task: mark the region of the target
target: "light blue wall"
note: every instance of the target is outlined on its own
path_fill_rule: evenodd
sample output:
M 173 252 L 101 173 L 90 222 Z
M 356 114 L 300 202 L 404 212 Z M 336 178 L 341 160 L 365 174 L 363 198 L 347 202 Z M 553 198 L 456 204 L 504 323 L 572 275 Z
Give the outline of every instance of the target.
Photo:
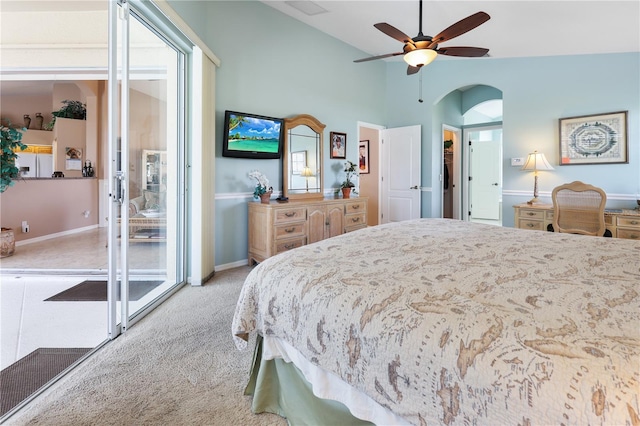
M 393 127 L 422 124 L 422 186 L 431 187 L 439 176 L 442 123 L 462 127 L 462 115 L 471 101 L 457 90 L 465 86 L 483 84 L 502 92 L 504 112 L 503 213 L 505 226 L 513 226 L 512 205 L 531 198 L 532 176 L 508 165 L 510 157 L 523 157 L 532 150 L 543 151 L 554 166 L 558 164 L 558 118 L 629 110 L 629 165 L 558 166 L 555 171 L 540 175 L 540 188 L 543 198 L 556 185 L 574 180 L 583 180 L 600 186 L 619 200 L 611 203 L 631 205 L 636 193 L 640 192 L 640 53 L 509 59 L 438 59 L 423 70 L 423 103 L 418 102 L 419 79 L 417 75 L 407 76 L 405 63 L 377 61 L 355 64 L 352 60 L 369 55 L 284 15 L 263 3 L 250 1 L 170 1 L 171 5 L 221 60 L 216 83 L 216 141 L 221 140 L 224 109 L 281 117 L 303 113 L 312 114 L 326 125 L 324 162 L 326 171 L 325 188 L 337 185 L 337 178 L 331 170 L 343 162 L 329 159 L 328 144 L 329 131 L 347 132 L 347 157 L 353 161 L 357 156 L 357 121 Z M 223 159 L 219 142 L 216 149 L 216 266 L 247 259 L 247 201 L 251 200 L 253 184 L 246 175 L 257 168 L 268 176 L 277 191 L 280 186 L 280 163 L 276 160 Z M 423 192 L 422 214 L 426 217 L 439 215 L 439 191 Z
M 423 70 L 423 103 L 418 102 L 419 75 L 406 76 L 406 65 L 397 61 L 387 65 L 387 107 L 385 125 L 392 127 L 422 123 L 423 152 L 422 185 L 427 188 L 437 184 L 440 171 L 441 127 L 443 123 L 458 126 L 444 117 L 439 102 L 451 92 L 470 85 L 483 84 L 502 91 L 503 103 L 503 225 L 514 226 L 512 205 L 531 199 L 533 176 L 509 165 L 511 157 L 523 157 L 535 150 L 543 152 L 555 168 L 554 172 L 540 172 L 541 200 L 550 202 L 550 191 L 557 185 L 575 180 L 581 180 L 602 187 L 609 195 L 608 207 L 633 206 L 635 197 L 640 190 L 640 53 L 505 59 L 455 59 L 437 60 Z M 620 111 L 628 111 L 629 164 L 559 166 L 559 118 Z M 423 192 L 423 211 L 439 212 L 439 191 Z M 462 98 L 458 107 L 461 115 L 464 109 Z

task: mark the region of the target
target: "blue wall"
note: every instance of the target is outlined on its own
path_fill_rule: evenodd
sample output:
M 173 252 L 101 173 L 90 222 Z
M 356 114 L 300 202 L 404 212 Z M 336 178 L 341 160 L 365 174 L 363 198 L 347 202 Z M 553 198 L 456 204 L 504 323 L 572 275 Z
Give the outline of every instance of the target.
M 368 55 L 258 2 L 250 1 L 170 1 L 171 5 L 221 60 L 216 83 L 216 140 L 221 140 L 223 114 L 226 109 L 282 117 L 305 113 L 313 115 L 325 124 L 325 189 L 336 185 L 336 177 L 330 170 L 342 160 L 330 160 L 327 147 L 329 131 L 347 132 L 347 159 L 357 159 L 357 121 L 393 127 L 421 124 L 423 133 L 422 166 L 422 187 L 430 187 L 438 182 L 442 124 L 462 127 L 462 113 L 475 101 L 457 89 L 481 83 L 503 93 L 503 171 L 504 179 L 503 210 L 504 226 L 513 226 L 512 205 L 531 198 L 532 176 L 509 165 L 511 157 L 524 157 L 533 150 L 542 151 L 557 169 L 540 176 L 540 192 L 547 195 L 555 185 L 579 179 L 600 186 L 611 196 L 610 206 L 631 205 L 640 189 L 640 53 L 504 59 L 484 58 L 474 59 L 440 58 L 423 70 L 423 103 L 418 103 L 419 75 L 407 76 L 404 62 L 376 61 L 354 64 L 353 60 Z M 246 175 L 256 168 L 266 174 L 276 189 L 280 188 L 281 163 L 276 160 L 223 159 L 219 142 L 216 149 L 216 266 L 240 261 L 247 258 L 247 202 L 251 200 L 253 184 Z M 628 110 L 629 146 L 629 164 L 607 165 L 558 166 L 558 118 L 619 111 Z M 439 191 L 423 192 L 422 214 L 426 217 L 435 216 L 440 209 Z

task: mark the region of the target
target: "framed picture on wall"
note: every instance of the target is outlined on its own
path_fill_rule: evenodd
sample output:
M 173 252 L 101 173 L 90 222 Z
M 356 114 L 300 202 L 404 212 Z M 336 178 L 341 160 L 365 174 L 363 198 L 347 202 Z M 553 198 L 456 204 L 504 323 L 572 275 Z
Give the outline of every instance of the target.
M 560 165 L 601 164 L 607 164 L 628 163 L 627 112 L 627 111 L 611 113 L 563 118 L 559 120 L 560 142 Z
M 369 167 L 369 140 L 363 140 L 359 142 L 359 174 L 370 174 Z
M 346 159 L 346 133 L 330 132 L 330 141 L 331 143 L 330 158 L 335 159 Z

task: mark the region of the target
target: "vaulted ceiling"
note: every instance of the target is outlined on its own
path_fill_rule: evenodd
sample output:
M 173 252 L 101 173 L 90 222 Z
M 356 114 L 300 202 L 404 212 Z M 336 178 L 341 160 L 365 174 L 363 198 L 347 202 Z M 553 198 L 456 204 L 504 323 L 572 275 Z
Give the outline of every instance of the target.
M 492 16 L 490 20 L 473 30 L 441 45 L 444 46 L 474 46 L 488 48 L 490 57 L 497 58 L 589 54 L 640 51 L 640 1 L 634 0 L 618 1 L 582 1 L 576 0 L 546 1 L 542 0 L 476 1 L 437 0 L 423 2 L 423 34 L 433 36 L 454 23 L 478 11 L 483 11 Z M 391 1 L 365 0 L 339 1 L 332 0 L 300 1 L 281 1 L 265 0 L 264 3 L 286 14 L 359 49 L 372 56 L 402 51 L 402 43 L 386 35 L 373 27 L 375 23 L 386 22 L 414 38 L 418 33 L 419 0 L 395 0 Z M 401 56 L 389 60 L 402 61 Z

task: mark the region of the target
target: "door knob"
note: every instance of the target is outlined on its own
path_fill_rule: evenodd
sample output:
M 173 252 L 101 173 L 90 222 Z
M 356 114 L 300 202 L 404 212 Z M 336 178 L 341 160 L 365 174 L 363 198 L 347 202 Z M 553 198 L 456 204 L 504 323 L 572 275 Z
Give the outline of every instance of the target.
M 494 186 L 498 186 L 500 184 L 496 183 L 491 184 Z
M 418 186 L 416 185 L 411 187 L 409 188 L 411 189 L 418 189 Z

